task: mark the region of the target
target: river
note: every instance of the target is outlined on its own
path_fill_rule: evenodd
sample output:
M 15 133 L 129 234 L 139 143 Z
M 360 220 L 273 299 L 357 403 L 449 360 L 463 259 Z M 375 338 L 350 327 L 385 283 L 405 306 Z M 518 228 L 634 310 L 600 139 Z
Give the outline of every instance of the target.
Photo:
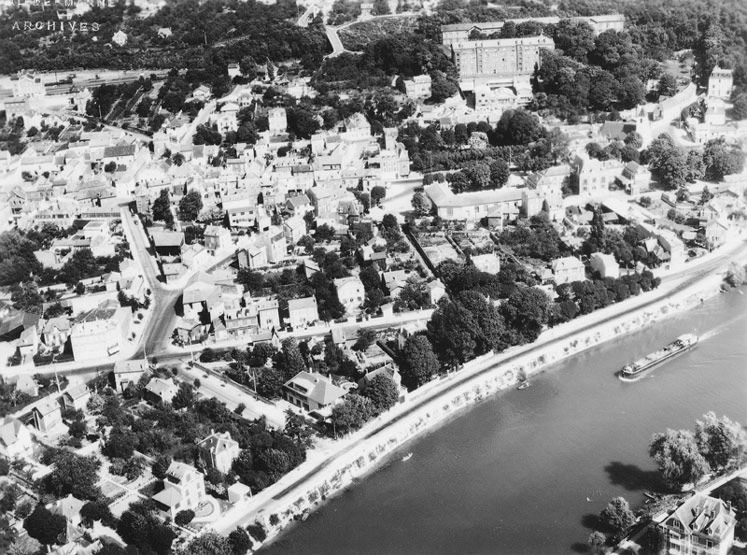
M 583 551 L 595 517 L 611 497 L 623 495 L 635 506 L 643 500 L 643 491 L 656 487 L 659 476 L 646 452 L 652 433 L 668 428 L 694 428 L 694 420 L 710 409 L 747 425 L 747 297 L 734 290 L 709 301 L 695 309 L 572 358 L 533 378 L 529 390 L 504 392 L 463 413 L 431 433 L 408 444 L 379 469 L 313 513 L 307 521 L 291 528 L 263 553 L 408 554 L 498 553 L 517 554 L 571 553 Z M 679 334 L 695 330 L 702 338 L 696 349 L 659 368 L 637 383 L 621 383 L 614 374 L 624 364 L 664 345 Z M 414 454 L 407 462 L 400 460 L 407 451 Z

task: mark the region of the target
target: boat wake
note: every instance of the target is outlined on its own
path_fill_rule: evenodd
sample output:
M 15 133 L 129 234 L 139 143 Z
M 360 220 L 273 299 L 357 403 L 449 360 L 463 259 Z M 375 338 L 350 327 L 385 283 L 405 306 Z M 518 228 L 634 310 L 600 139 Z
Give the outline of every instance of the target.
M 714 338 L 722 332 L 732 327 L 735 322 L 739 320 L 744 319 L 744 315 L 741 314 L 727 321 L 720 324 L 712 329 L 707 331 L 700 334 L 700 342 L 705 341 Z

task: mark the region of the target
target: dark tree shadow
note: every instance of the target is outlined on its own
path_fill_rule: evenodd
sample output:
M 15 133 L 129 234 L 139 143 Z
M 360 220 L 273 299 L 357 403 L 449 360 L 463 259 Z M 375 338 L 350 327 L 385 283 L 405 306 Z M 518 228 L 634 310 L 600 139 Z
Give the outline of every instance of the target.
M 644 490 L 650 490 L 658 492 L 666 492 L 668 489 L 659 472 L 655 471 L 644 470 L 633 464 L 625 464 L 615 460 L 604 467 L 612 484 L 620 486 L 629 491 Z
M 570 548 L 572 552 L 584 554 L 589 552 L 589 547 L 587 544 L 580 542 L 576 542 L 572 544 Z
M 598 514 L 588 513 L 583 516 L 581 520 L 581 524 L 585 527 L 594 531 L 600 531 L 604 527 Z

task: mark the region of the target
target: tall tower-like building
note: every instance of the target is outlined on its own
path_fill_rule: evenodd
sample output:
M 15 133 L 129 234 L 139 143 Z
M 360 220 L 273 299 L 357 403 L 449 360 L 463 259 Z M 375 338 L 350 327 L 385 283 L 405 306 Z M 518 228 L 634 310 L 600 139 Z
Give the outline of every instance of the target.
M 730 97 L 733 86 L 733 79 L 732 70 L 720 68 L 717 64 L 713 69 L 709 78 L 708 85 L 708 96 L 716 98 L 727 99 Z

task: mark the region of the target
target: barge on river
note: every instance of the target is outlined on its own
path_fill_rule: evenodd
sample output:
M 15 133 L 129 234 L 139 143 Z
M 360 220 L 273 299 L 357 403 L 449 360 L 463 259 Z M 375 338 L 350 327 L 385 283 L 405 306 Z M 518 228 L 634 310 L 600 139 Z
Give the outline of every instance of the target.
M 672 342 L 661 349 L 654 352 L 623 367 L 619 374 L 619 378 L 623 381 L 630 382 L 638 380 L 654 368 L 675 357 L 688 351 L 696 346 L 699 338 L 693 334 L 685 334 L 680 336 Z

